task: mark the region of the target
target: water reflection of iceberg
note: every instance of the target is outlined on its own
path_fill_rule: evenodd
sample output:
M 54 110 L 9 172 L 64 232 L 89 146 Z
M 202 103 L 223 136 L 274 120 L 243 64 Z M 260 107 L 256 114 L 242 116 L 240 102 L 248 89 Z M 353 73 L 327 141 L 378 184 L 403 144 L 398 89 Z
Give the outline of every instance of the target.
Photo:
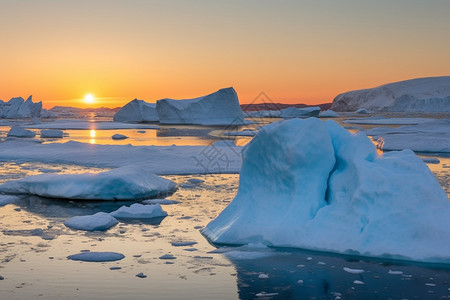
M 231 255 L 223 254 L 235 265 L 237 276 L 237 286 L 240 299 L 251 299 L 260 298 L 266 293 L 275 293 L 270 299 L 392 299 L 410 298 L 427 299 L 431 296 L 438 298 L 447 295 L 450 281 L 450 270 L 436 265 L 416 265 L 393 261 L 388 263 L 375 260 L 363 261 L 346 256 L 320 254 L 289 249 L 271 251 L 271 255 L 256 255 L 254 259 L 249 256 L 245 259 L 238 255 Z M 344 267 L 364 271 L 351 273 L 343 269 Z M 269 278 L 261 279 L 259 274 L 266 274 Z

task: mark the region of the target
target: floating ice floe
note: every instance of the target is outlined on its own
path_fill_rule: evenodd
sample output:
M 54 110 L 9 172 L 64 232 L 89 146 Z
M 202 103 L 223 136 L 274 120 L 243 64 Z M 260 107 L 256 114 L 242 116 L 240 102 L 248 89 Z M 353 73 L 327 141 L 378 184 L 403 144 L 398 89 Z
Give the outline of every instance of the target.
M 390 152 L 378 157 L 375 147 L 364 134 L 353 135 L 333 121 L 322 122 L 314 118 L 304 120 L 294 119 L 268 125 L 250 142 L 243 152 L 244 159 L 241 171 L 239 189 L 235 198 L 218 217 L 207 225 L 202 232 L 210 241 L 221 244 L 234 244 L 261 243 L 272 246 L 291 247 L 364 256 L 390 258 L 432 262 L 450 263 L 450 243 L 446 237 L 450 237 L 450 204 L 445 193 L 427 166 L 412 151 Z
M 162 99 L 157 101 L 156 108 L 158 112 L 160 123 L 165 124 L 187 124 L 210 125 L 241 125 L 247 123 L 244 119 L 243 113 L 240 107 L 238 97 L 234 89 L 230 88 L 225 88 L 211 94 L 199 98 L 178 100 L 170 99 Z
M 438 119 L 416 125 L 402 126 L 397 128 L 383 127 L 379 127 L 364 131 L 365 135 L 374 136 L 375 140 L 379 139 L 380 147 L 384 150 L 396 150 L 409 149 L 418 152 L 450 152 L 450 118 L 445 119 Z
M 331 108 L 336 111 L 357 111 L 363 108 L 370 111 L 410 112 L 450 112 L 450 76 L 437 77 L 421 78 L 403 81 L 387 84 L 374 88 L 352 91 L 338 95 L 334 100 Z
M 30 138 L 35 137 L 35 135 L 37 134 L 30 130 L 28 130 L 18 126 L 12 126 L 10 130 L 7 135 L 9 137 L 19 137 Z
M 160 204 L 144 205 L 139 203 L 135 203 L 130 206 L 122 206 L 117 210 L 110 213 L 110 215 L 116 218 L 121 219 L 146 219 L 153 218 L 164 217 L 168 215 L 162 208 Z
M 64 222 L 64 225 L 70 228 L 79 230 L 92 231 L 104 231 L 114 226 L 118 223 L 118 220 L 113 217 L 109 214 L 104 212 L 99 212 L 93 215 L 77 216 L 73 217 L 68 220 Z
M 334 118 L 339 117 L 339 115 L 335 112 L 334 111 L 329 109 L 330 110 L 322 111 L 319 113 L 319 117 Z
M 176 187 L 175 183 L 167 179 L 162 178 L 152 173 L 145 166 L 129 166 L 99 173 L 71 174 L 44 174 L 29 176 L 18 180 L 6 182 L 0 186 L 0 192 L 12 194 L 30 194 L 54 198 L 93 200 L 135 200 L 153 197 L 162 194 L 166 194 L 175 191 Z
M 90 262 L 104 262 L 115 261 L 123 259 L 125 257 L 123 254 L 114 252 L 82 252 L 80 253 L 68 256 L 67 258 L 73 260 L 83 261 Z
M 291 107 L 280 110 L 280 117 L 282 118 L 286 118 L 307 117 L 314 117 L 319 115 L 320 111 L 320 107 L 316 106 L 314 107 L 305 107 L 303 108 Z
M 158 113 L 156 109 L 156 103 L 149 103 L 142 100 L 134 99 L 121 108 L 114 116 L 113 118 L 115 122 L 154 122 L 159 121 Z
M 243 130 L 243 131 L 225 132 L 224 135 L 229 136 L 254 136 L 259 132 L 256 130 Z
M 36 103 L 32 102 L 32 96 L 30 96 L 26 101 L 21 97 L 12 98 L 6 103 L 0 100 L 0 118 L 16 119 L 25 118 L 35 118 L 39 117 L 42 109 L 42 102 Z
M 63 136 L 63 131 L 55 129 L 48 129 L 46 130 L 41 130 L 40 136 L 42 137 L 40 138 L 62 138 Z
M 112 137 L 112 139 L 116 140 L 120 140 L 127 139 L 128 137 L 128 136 L 120 134 L 114 134 Z
M 0 143 L 0 161 L 14 161 L 14 160 L 50 163 L 72 164 L 92 166 L 114 168 L 135 164 L 145 166 L 147 170 L 159 175 L 190 174 L 238 173 L 241 165 L 241 159 L 240 152 L 243 147 L 187 146 L 142 146 L 120 145 L 97 145 L 86 143 L 75 142 L 40 144 L 33 140 L 25 139 L 9 139 Z M 210 156 L 219 158 L 211 161 Z

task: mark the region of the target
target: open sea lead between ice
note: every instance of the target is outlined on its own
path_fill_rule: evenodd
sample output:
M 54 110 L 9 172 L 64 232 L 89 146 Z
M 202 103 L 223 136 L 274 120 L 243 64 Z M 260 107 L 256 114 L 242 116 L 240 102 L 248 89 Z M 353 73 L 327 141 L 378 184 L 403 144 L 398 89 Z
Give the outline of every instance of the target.
M 110 212 L 129 202 L 62 201 L 24 195 L 18 202 L 0 207 L 0 299 L 249 299 L 450 299 L 450 270 L 448 266 L 372 259 L 290 249 L 251 248 L 226 248 L 218 253 L 198 231 L 222 211 L 237 192 L 239 176 L 231 174 L 215 175 L 165 176 L 180 185 L 178 191 L 167 198 L 181 203 L 162 206 L 169 216 L 157 222 L 122 222 L 105 232 L 90 232 L 70 230 L 62 223 L 72 216 L 92 214 L 101 211 Z M 111 130 L 64 130 L 70 135 L 59 141 L 75 140 L 91 143 L 150 145 L 208 145 L 220 139 L 220 127 L 168 126 L 157 130 L 139 131 L 135 129 Z M 11 162 L 0 162 L 0 183 L 40 173 L 57 173 L 61 174 L 104 171 L 104 169 L 70 165 Z M 97 263 L 68 260 L 66 256 L 85 251 L 114 251 L 125 254 L 124 260 Z M 440 164 L 428 164 L 449 196 L 450 157 L 437 153 L 429 153 L 423 157 L 440 159 Z M 109 138 L 115 133 L 120 133 L 131 137 L 123 141 L 113 141 Z M 250 137 L 236 137 L 235 144 L 242 145 L 249 141 Z M 187 180 L 193 178 L 203 179 L 202 183 L 188 185 Z M 173 255 L 174 259 L 163 259 L 167 253 Z M 137 277 L 142 272 L 146 278 Z M 254 129 L 250 126 L 240 129 Z

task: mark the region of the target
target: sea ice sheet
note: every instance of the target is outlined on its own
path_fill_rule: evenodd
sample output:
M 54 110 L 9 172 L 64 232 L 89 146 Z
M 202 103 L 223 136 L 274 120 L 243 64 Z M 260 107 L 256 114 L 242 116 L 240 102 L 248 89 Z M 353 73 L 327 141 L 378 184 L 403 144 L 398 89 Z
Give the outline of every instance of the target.
M 18 180 L 6 182 L 0 186 L 0 192 L 12 194 L 32 194 L 46 197 L 72 199 L 95 200 L 135 200 L 153 197 L 175 191 L 176 187 L 175 183 L 169 180 L 155 175 L 145 167 L 132 165 L 105 172 L 97 173 L 73 174 L 43 174 L 26 177 Z

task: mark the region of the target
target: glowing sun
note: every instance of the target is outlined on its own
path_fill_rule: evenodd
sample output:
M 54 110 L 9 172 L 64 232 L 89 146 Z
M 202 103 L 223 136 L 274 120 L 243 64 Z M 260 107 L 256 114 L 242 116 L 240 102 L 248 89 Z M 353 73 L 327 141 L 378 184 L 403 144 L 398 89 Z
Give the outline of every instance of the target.
M 91 94 L 86 94 L 84 98 L 84 102 L 88 104 L 91 104 L 95 102 L 95 97 Z

